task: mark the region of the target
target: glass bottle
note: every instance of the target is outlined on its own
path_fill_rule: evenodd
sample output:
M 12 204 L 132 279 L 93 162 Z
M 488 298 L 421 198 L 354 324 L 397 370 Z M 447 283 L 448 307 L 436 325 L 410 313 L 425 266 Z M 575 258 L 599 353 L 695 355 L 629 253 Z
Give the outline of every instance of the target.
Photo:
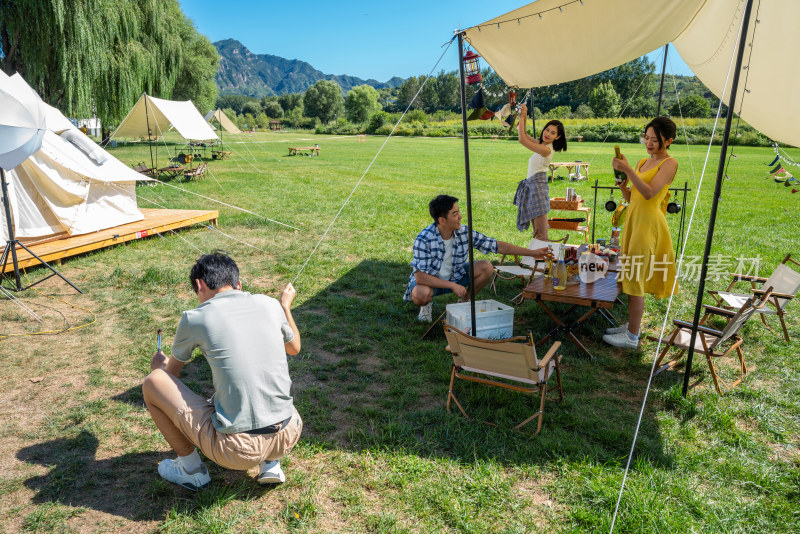
M 553 268 L 553 273 L 552 277 L 554 290 L 565 290 L 567 283 L 567 269 L 565 259 L 565 247 L 562 247 L 559 252 L 558 261 Z

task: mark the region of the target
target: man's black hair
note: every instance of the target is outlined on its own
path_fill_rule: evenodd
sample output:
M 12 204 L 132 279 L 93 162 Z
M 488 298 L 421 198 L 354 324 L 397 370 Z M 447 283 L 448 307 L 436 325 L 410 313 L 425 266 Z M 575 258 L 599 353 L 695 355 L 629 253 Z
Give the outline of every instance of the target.
M 437 195 L 429 204 L 429 212 L 435 223 L 438 223 L 439 217 L 447 217 L 448 213 L 452 210 L 453 206 L 459 200 L 455 197 L 446 195 Z
M 550 120 L 543 128 L 538 140 L 542 143 L 543 141 L 543 133 L 545 129 L 552 125 L 556 127 L 557 131 L 558 139 L 553 141 L 553 150 L 557 152 L 566 151 L 567 149 L 567 142 L 565 132 L 565 128 L 562 122 L 558 120 Z
M 199 257 L 190 272 L 190 282 L 194 291 L 198 292 L 195 281 L 199 279 L 203 280 L 210 290 L 214 290 L 228 285 L 236 289 L 239 282 L 239 270 L 234 260 L 227 255 L 224 251 L 218 250 L 213 252 Z
M 676 125 L 670 118 L 663 116 L 659 116 L 650 121 L 644 128 L 645 134 L 649 128 L 653 128 L 659 143 L 659 148 L 663 148 L 664 142 L 669 139 L 675 139 L 677 131 Z

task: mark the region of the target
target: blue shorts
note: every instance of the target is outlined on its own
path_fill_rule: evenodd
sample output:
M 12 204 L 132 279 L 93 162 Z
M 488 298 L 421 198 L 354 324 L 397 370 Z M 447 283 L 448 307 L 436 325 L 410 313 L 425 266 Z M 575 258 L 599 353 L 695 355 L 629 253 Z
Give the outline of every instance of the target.
M 434 290 L 433 297 L 445 294 L 452 293 L 452 289 L 442 288 L 431 288 Z M 464 287 L 468 287 L 470 282 L 470 277 L 468 273 L 463 277 L 455 282 Z

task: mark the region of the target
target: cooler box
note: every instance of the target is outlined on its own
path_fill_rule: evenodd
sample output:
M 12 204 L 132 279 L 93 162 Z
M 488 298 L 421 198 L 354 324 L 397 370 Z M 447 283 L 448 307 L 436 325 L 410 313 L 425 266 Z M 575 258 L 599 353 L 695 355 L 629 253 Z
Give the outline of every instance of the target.
M 483 300 L 475 302 L 477 333 L 472 334 L 470 302 L 447 304 L 446 309 L 446 323 L 460 330 L 476 337 L 487 339 L 505 339 L 513 336 L 513 324 L 514 308 L 493 300 Z

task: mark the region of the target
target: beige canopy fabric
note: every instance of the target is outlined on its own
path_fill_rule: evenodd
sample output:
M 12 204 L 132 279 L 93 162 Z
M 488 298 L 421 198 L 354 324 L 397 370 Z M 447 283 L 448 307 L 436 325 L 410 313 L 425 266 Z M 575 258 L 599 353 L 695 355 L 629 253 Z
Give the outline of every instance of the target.
M 241 130 L 224 114 L 221 109 L 217 109 L 217 110 L 209 112 L 204 118 L 207 122 L 211 123 L 211 119 L 215 119 L 222 128 L 229 133 L 234 134 L 242 134 Z
M 726 103 L 730 94 L 723 94 L 728 71 L 732 66 L 746 0 L 672 0 L 668 3 L 643 0 L 574 0 L 539 0 L 464 31 L 465 39 L 508 85 L 521 88 L 540 87 L 579 79 L 628 62 L 670 43 L 674 44 L 682 58 L 703 83 Z M 800 87 L 800 71 L 797 52 L 800 48 L 800 34 L 795 27 L 800 18 L 800 0 L 754 0 L 743 65 L 736 102 L 736 110 L 745 121 L 772 139 L 800 147 L 800 100 L 795 95 Z M 732 71 L 727 85 L 729 93 L 733 76 Z
M 217 140 L 218 137 L 191 101 L 171 101 L 153 97 L 143 94 L 113 134 L 115 138 L 125 137 L 132 138 L 148 138 L 148 128 L 151 136 L 161 136 L 171 128 L 179 132 L 186 140 L 201 141 Z

